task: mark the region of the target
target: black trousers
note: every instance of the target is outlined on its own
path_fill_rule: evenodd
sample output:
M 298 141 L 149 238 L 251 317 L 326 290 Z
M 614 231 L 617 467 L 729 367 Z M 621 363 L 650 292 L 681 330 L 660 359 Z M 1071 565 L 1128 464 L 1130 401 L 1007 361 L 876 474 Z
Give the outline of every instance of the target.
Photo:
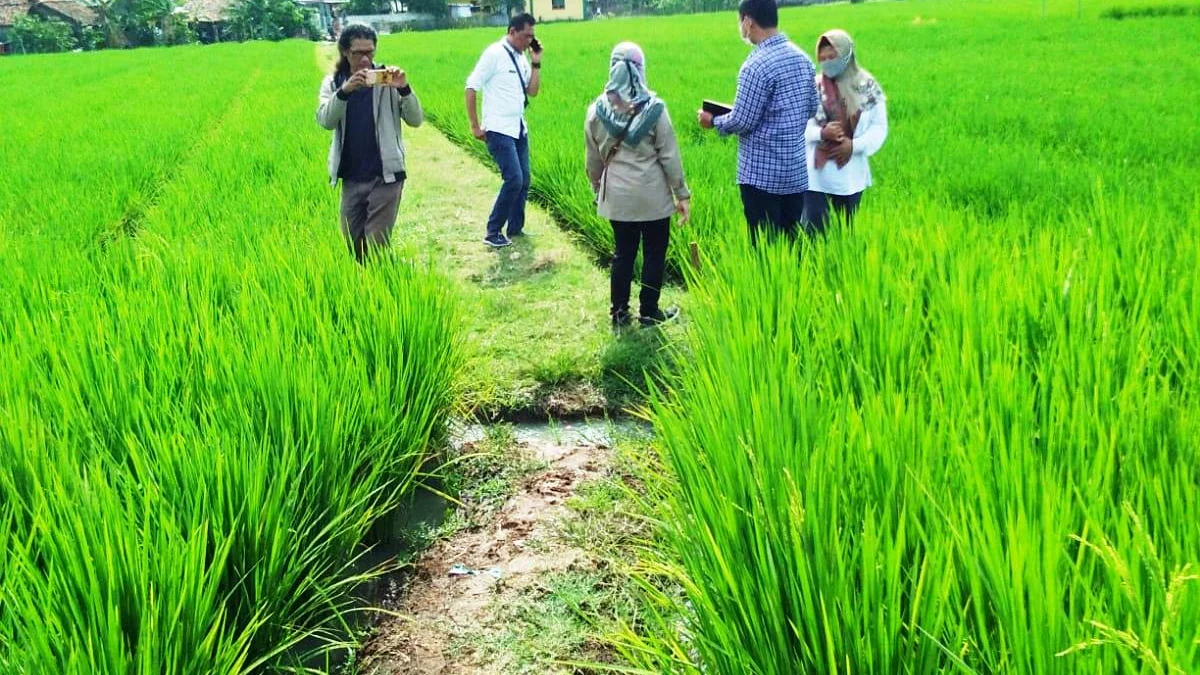
M 766 231 L 771 236 L 782 234 L 794 239 L 798 227 L 803 220 L 804 192 L 782 195 L 772 194 L 746 184 L 739 184 L 745 217 L 748 224 L 752 244 L 757 245 L 760 233 Z
M 827 227 L 831 219 L 831 211 L 835 213 L 849 226 L 861 202 L 862 192 L 855 193 L 851 195 L 836 195 L 813 191 L 807 191 L 805 195 L 805 215 L 806 227 L 815 232 L 823 232 Z
M 610 287 L 611 299 L 611 312 L 613 316 L 628 315 L 634 267 L 640 244 L 642 250 L 643 262 L 641 273 L 640 316 L 652 316 L 658 309 L 665 264 L 665 258 L 669 240 L 670 218 L 660 220 L 631 222 L 623 221 L 611 221 L 615 242 L 615 250 L 612 262 Z

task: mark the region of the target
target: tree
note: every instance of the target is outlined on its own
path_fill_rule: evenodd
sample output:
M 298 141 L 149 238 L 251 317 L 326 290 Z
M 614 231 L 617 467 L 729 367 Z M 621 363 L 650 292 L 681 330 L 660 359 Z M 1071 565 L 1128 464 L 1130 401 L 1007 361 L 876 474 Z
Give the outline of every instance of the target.
M 364 15 L 388 13 L 391 8 L 389 0 L 350 0 L 345 13 L 349 15 Z
M 56 19 L 45 19 L 36 16 L 26 15 L 16 18 L 12 30 L 12 40 L 19 50 L 29 53 L 70 51 L 78 45 L 72 27 L 64 22 Z
M 194 37 L 183 16 L 176 12 L 176 0 L 122 0 L 118 7 L 122 13 L 121 19 L 126 33 L 134 45 L 171 45 L 192 42 Z
M 665 13 L 708 12 L 736 9 L 738 5 L 738 0 L 650 0 L 644 5 L 651 7 L 660 12 Z M 637 9 L 637 0 L 631 3 L 631 9 Z
M 435 17 L 440 18 L 448 16 L 448 0 L 408 0 L 407 5 L 410 12 L 430 14 Z
M 232 8 L 230 25 L 240 40 L 260 39 L 277 40 L 302 36 L 313 38 L 321 37 L 315 24 L 310 10 L 301 8 L 290 0 L 243 0 Z
M 125 9 L 125 0 L 97 0 L 91 5 L 98 18 L 98 22 L 106 37 L 108 47 L 113 48 L 125 46 L 128 42 L 123 29 Z
M 93 26 L 80 26 L 76 32 L 77 44 L 77 48 L 87 51 L 92 51 L 100 49 L 105 46 L 107 39 L 104 31 L 100 28 Z

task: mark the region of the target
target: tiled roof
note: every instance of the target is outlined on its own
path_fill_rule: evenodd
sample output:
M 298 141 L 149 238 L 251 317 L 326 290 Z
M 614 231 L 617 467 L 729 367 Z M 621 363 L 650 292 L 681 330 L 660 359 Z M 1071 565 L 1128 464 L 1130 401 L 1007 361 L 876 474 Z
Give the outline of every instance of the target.
M 28 13 L 30 4 L 28 0 L 0 0 L 0 25 L 5 27 L 13 25 L 16 19 Z
M 78 24 L 86 26 L 94 26 L 98 24 L 98 15 L 93 8 L 77 0 L 42 0 L 34 4 L 34 8 L 44 8 L 52 11 Z

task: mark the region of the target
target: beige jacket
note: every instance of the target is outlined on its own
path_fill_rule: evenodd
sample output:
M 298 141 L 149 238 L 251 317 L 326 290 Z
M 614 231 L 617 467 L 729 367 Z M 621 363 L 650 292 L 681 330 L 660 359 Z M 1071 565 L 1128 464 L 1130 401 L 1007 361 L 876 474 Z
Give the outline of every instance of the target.
M 675 211 L 675 201 L 690 198 L 676 138 L 668 112 L 664 110 L 652 131 L 633 148 L 623 143 L 605 171 L 602 163 L 617 140 L 596 115 L 595 102 L 589 107 L 585 123 L 586 149 L 586 167 L 593 191 L 597 196 L 597 209 L 600 216 L 614 221 L 641 222 L 669 218 Z
M 394 183 L 399 174 L 405 171 L 405 154 L 400 126 L 401 119 L 412 127 L 419 127 L 424 120 L 423 111 L 415 92 L 401 97 L 399 90 L 389 87 L 374 87 L 373 92 L 377 139 L 380 148 L 385 183 Z M 327 75 L 323 82 L 319 94 L 319 103 L 316 113 L 317 122 L 323 128 L 334 131 L 328 157 L 328 168 L 331 186 L 337 184 L 344 135 L 344 124 L 347 102 L 338 97 L 333 75 Z

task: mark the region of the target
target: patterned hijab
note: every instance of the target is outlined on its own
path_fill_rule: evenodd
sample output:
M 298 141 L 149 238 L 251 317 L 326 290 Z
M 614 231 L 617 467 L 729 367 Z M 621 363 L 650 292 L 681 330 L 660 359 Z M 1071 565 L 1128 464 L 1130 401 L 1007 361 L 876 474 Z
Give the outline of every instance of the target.
M 635 147 L 655 126 L 665 107 L 664 103 L 648 87 L 645 75 L 644 54 L 639 46 L 631 42 L 623 42 L 615 46 L 611 55 L 609 77 L 604 89 L 596 101 L 596 114 L 611 135 L 618 137 L 624 134 L 624 144 Z
M 818 39 L 817 48 L 818 55 L 822 44 L 827 42 L 837 50 L 838 58 L 844 65 L 844 70 L 833 80 L 845 106 L 847 115 L 852 117 L 862 109 L 868 109 L 874 106 L 878 98 L 882 97 L 882 93 L 872 74 L 857 65 L 853 39 L 845 30 L 834 29 L 826 32 Z M 819 91 L 823 80 L 828 79 L 818 72 L 817 81 Z

